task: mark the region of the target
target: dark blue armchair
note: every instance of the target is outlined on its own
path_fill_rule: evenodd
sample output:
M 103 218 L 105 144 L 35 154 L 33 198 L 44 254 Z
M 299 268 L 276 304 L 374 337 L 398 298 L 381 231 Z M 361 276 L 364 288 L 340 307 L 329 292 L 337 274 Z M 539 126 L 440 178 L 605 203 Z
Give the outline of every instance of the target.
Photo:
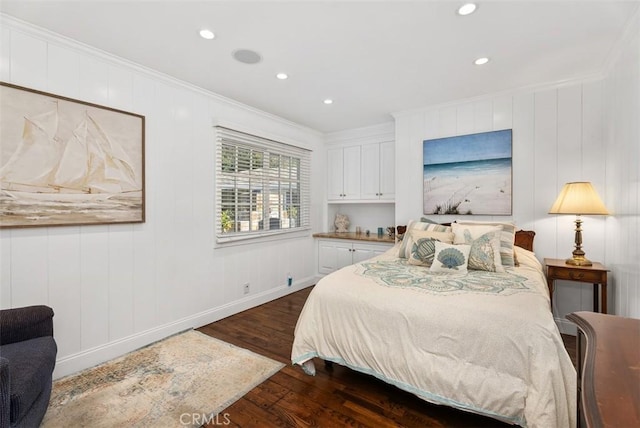
M 38 427 L 43 418 L 48 406 L 52 385 L 52 375 L 55 365 L 57 348 L 53 335 L 53 310 L 46 306 L 32 306 L 0 311 L 0 428 L 19 427 Z

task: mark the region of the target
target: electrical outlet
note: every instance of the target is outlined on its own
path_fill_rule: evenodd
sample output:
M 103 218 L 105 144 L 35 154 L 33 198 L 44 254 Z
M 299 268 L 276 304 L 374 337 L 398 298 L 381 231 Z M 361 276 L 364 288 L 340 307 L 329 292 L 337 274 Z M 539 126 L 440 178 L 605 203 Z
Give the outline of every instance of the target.
M 250 290 L 250 283 L 248 282 L 243 285 L 244 294 L 249 294 Z

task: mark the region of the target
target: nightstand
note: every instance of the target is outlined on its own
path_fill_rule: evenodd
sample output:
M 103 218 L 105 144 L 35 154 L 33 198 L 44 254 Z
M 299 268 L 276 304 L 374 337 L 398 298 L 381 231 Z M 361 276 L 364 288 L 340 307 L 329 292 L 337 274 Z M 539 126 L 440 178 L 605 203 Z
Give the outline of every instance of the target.
M 551 304 L 552 304 L 554 285 L 555 280 L 565 280 L 593 284 L 593 311 L 607 314 L 607 277 L 608 269 L 600 263 L 594 262 L 592 266 L 575 266 L 566 264 L 564 259 L 555 259 L 545 258 L 544 261 L 546 268 L 547 282 L 549 289 Z

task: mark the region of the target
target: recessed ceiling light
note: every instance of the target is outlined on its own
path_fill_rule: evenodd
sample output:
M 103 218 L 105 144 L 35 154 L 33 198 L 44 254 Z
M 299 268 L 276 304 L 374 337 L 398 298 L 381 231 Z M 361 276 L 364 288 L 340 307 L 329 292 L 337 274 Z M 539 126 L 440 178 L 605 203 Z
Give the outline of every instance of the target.
M 289 76 L 285 73 L 279 73 L 276 75 L 277 79 L 284 80 L 288 79 Z
M 207 29 L 201 29 L 199 33 L 201 37 L 205 39 L 210 40 L 215 38 L 215 34 L 211 31 Z
M 325 99 L 323 102 L 323 103 L 328 105 L 333 103 L 333 100 L 331 99 Z
M 489 62 L 489 58 L 485 57 L 482 57 L 477 59 L 473 62 L 477 65 L 483 65 Z
M 468 15 L 472 13 L 476 10 L 477 6 L 473 3 L 468 3 L 461 6 L 458 10 L 458 14 L 464 16 L 464 15 Z
M 261 61 L 262 58 L 260 54 L 254 51 L 246 49 L 239 49 L 232 53 L 233 57 L 238 61 L 247 64 L 255 64 Z

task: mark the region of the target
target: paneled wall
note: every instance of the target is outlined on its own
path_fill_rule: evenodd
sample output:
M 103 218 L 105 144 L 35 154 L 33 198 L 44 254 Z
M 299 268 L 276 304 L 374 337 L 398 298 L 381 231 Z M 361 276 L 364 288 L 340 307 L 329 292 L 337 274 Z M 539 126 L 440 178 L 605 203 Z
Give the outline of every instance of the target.
M 569 256 L 573 248 L 573 217 L 546 214 L 561 187 L 567 181 L 585 180 L 593 183 L 612 215 L 605 217 L 583 216 L 583 246 L 589 259 L 603 262 L 610 270 L 608 312 L 622 316 L 640 318 L 640 119 L 640 10 L 636 10 L 609 56 L 600 75 L 593 78 L 546 87 L 485 96 L 474 100 L 455 102 L 396 114 L 396 223 L 401 224 L 422 214 L 422 141 L 426 139 L 513 128 L 513 215 L 505 218 L 515 221 L 521 228 L 536 230 L 535 251 L 540 259 L 547 257 L 564 258 Z M 554 296 L 554 314 L 561 330 L 572 333 L 576 330 L 563 318 L 567 313 L 579 310 L 592 310 L 592 293 L 591 286 L 559 281 Z M 455 217 L 442 216 L 441 221 L 454 221 Z
M 265 242 L 214 249 L 214 150 L 213 119 L 221 119 L 257 133 L 312 149 L 312 227 L 314 232 L 323 229 L 326 159 L 322 134 L 191 86 L 2 15 L 0 78 L 7 82 L 141 114 L 146 115 L 146 222 L 142 224 L 13 229 L 0 230 L 0 306 L 4 308 L 45 303 L 53 307 L 55 336 L 59 347 L 59 359 L 55 375 L 60 376 L 95 364 L 182 330 L 207 323 L 314 283 L 315 267 L 314 244 L 310 232 Z M 294 287 L 286 287 L 287 272 L 293 276 Z M 244 296 L 241 285 L 250 282 L 251 292 Z
M 607 266 L 611 269 L 614 280 L 614 295 L 613 308 L 617 314 L 640 318 L 640 11 L 637 11 L 630 23 L 620 44 L 612 56 L 610 68 L 605 81 L 606 129 L 605 133 L 607 173 L 607 197 L 605 202 L 614 214 L 612 221 L 607 222 L 607 239 L 606 252 Z
M 497 95 L 470 101 L 449 104 L 396 114 L 396 223 L 403 224 L 422 215 L 422 141 L 426 139 L 513 128 L 513 216 L 503 217 L 471 216 L 477 219 L 503 219 L 514 220 L 520 228 L 536 230 L 535 250 L 539 258 L 564 258 L 570 256 L 574 242 L 574 217 L 549 215 L 548 211 L 564 183 L 571 181 L 591 181 L 603 198 L 607 199 L 605 148 L 603 121 L 603 81 L 587 81 L 512 94 Z M 562 328 L 573 331 L 570 325 L 564 325 L 564 316 L 573 311 L 592 308 L 592 287 L 562 281 L 556 288 L 554 299 L 554 315 Z M 584 217 L 584 248 L 589 259 L 606 262 L 605 245 L 605 224 L 608 220 L 603 217 Z M 453 221 L 457 216 L 441 216 L 440 221 Z

